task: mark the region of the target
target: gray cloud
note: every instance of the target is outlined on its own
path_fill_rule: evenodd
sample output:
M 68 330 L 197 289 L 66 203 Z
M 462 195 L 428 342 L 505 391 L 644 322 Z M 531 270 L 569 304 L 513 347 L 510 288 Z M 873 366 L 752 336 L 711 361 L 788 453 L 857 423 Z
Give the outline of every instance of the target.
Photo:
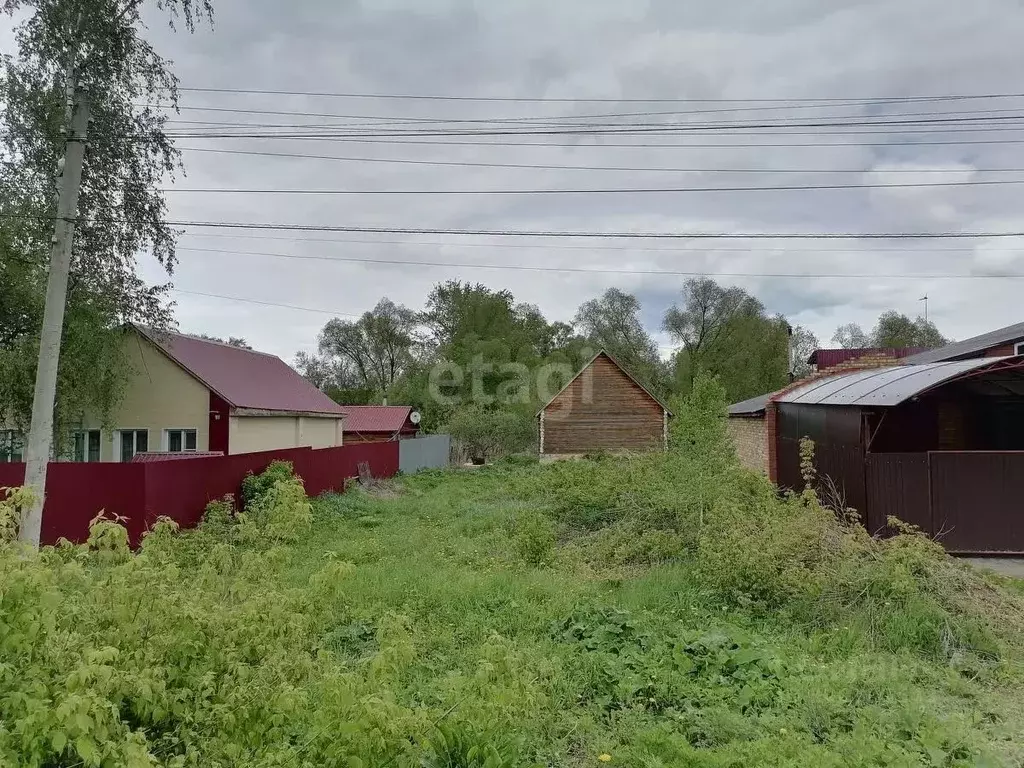
M 922 1 L 692 3 L 595 0 L 491 2 L 393 0 L 273 2 L 219 2 L 215 30 L 173 35 L 154 19 L 151 32 L 159 49 L 173 60 L 183 85 L 313 91 L 625 99 L 848 98 L 1021 91 L 1019 42 L 1024 36 L 1024 17 L 1016 0 L 983 0 L 970 7 Z M 311 347 L 330 312 L 361 313 L 384 295 L 418 308 L 432 283 L 451 277 L 483 282 L 540 306 L 550 319 L 570 319 L 581 302 L 613 285 L 638 293 L 652 331 L 678 294 L 684 277 L 533 272 L 405 265 L 379 265 L 232 254 L 236 251 L 323 257 L 645 270 L 703 271 L 754 292 L 770 310 L 812 327 L 825 342 L 839 322 L 871 323 L 886 308 L 916 313 L 926 292 L 939 328 L 957 338 L 1016 321 L 1020 281 L 903 279 L 900 274 L 1024 272 L 1021 242 L 729 241 L 505 241 L 497 239 L 279 233 L 191 231 L 181 241 L 177 288 L 321 309 L 320 313 L 177 294 L 179 322 L 184 329 L 247 337 L 255 346 L 286 356 Z M 708 169 L 702 173 L 559 171 L 322 161 L 185 152 L 188 175 L 178 187 L 404 189 L 467 189 L 845 184 L 1004 178 L 970 169 L 1024 167 L 1024 144 L 921 144 L 930 141 L 1024 138 L 1020 132 L 848 135 L 805 135 L 667 137 L 662 143 L 731 144 L 725 147 L 616 148 L 617 139 L 582 138 L 573 146 L 431 146 L 374 142 L 180 139 L 181 146 L 391 159 Z M 328 196 L 171 194 L 172 218 L 342 225 L 457 227 L 527 229 L 749 231 L 877 231 L 1023 229 L 1021 186 L 639 195 Z M 182 105 L 396 117 L 481 119 L 726 108 L 730 104 L 531 103 L 349 99 L 184 92 Z M 1023 108 L 1021 99 L 683 115 L 676 119 L 702 121 Z M 347 121 L 183 110 L 182 121 L 325 123 Z M 868 274 L 866 278 L 770 278 L 724 273 Z M 830 147 L 749 147 L 750 143 L 838 143 Z M 858 173 L 781 173 L 793 168 L 854 170 Z M 143 261 L 146 276 L 161 280 L 158 267 Z M 946 173 L 906 173 L 913 168 L 948 168 Z M 762 169 L 760 173 L 721 173 L 727 169 Z M 621 142 L 659 143 L 642 137 Z

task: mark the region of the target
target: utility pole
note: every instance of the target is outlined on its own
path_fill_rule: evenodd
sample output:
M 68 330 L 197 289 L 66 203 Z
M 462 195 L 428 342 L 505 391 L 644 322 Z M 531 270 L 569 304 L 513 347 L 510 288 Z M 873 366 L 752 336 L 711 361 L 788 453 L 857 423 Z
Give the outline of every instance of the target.
M 89 105 L 86 91 L 77 84 L 77 77 L 72 70 L 68 79 L 70 126 L 66 141 L 54 234 L 52 241 L 30 430 L 26 450 L 25 484 L 33 494 L 32 506 L 23 511 L 19 529 L 19 539 L 39 548 L 47 469 L 53 442 L 53 423 L 58 367 L 68 284 L 89 120 Z
M 928 322 L 928 298 L 930 298 L 926 295 L 918 300 L 924 302 L 924 316 L 925 322 Z

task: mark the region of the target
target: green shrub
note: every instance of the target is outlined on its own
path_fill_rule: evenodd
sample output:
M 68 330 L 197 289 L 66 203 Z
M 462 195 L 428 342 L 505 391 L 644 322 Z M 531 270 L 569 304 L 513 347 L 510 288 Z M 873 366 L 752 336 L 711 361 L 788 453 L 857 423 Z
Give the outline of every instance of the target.
M 214 534 L 226 533 L 237 521 L 235 510 L 234 499 L 230 494 L 220 499 L 213 500 L 207 504 L 200 524 L 202 529 Z
M 277 481 L 283 481 L 294 477 L 293 465 L 286 461 L 272 461 L 263 472 L 257 475 L 250 471 L 242 481 L 242 495 L 243 509 L 247 509 L 264 495 L 268 493 Z
M 532 419 L 527 412 L 504 409 L 488 409 L 475 403 L 461 408 L 452 415 L 447 426 L 447 432 L 467 450 L 471 458 L 488 458 L 521 451 L 527 447 L 533 439 L 535 427 Z
M 538 566 L 551 562 L 555 544 L 557 540 L 554 524 L 544 515 L 536 512 L 519 514 L 512 519 L 510 527 L 516 553 L 526 563 L 533 566 Z

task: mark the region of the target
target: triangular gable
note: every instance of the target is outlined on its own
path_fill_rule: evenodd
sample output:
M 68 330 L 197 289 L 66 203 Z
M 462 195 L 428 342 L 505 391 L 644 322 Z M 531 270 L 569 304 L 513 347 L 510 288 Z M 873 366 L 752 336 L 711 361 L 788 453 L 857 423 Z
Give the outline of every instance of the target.
M 652 400 L 657 404 L 670 416 L 675 416 L 664 402 L 654 394 L 609 353 L 601 349 L 552 397 L 547 401 L 535 415 L 537 418 L 545 410 L 579 378 L 599 357 L 604 356 L 614 365 L 631 381 L 638 387 Z

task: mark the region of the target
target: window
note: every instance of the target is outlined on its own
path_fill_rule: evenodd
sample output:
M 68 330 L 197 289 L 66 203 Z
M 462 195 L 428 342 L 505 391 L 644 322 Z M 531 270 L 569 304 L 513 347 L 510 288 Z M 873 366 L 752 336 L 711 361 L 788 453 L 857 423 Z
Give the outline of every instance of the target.
M 170 452 L 197 451 L 197 431 L 194 429 L 170 429 L 165 431 L 166 439 L 166 450 Z
M 1024 342 L 1017 342 L 1014 347 L 1014 355 L 1024 355 Z
M 0 430 L 0 463 L 4 463 L 19 462 L 23 461 L 23 450 L 24 440 L 21 432 L 14 430 Z
M 74 433 L 74 461 L 79 462 L 96 462 L 100 461 L 100 453 L 101 435 L 100 430 L 85 430 Z
M 121 462 L 129 462 L 135 454 L 148 451 L 148 430 L 143 429 L 141 430 L 119 430 L 118 433 L 120 449 L 119 456 Z

